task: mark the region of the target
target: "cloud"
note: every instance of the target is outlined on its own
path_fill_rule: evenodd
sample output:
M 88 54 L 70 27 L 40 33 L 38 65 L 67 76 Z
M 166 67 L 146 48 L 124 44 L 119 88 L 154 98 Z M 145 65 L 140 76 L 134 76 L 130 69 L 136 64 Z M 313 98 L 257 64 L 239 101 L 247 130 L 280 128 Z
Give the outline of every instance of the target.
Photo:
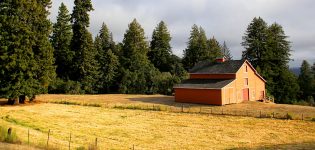
M 162 20 L 166 22 L 170 31 L 172 38 L 171 42 L 174 54 L 181 56 L 188 40 L 192 24 L 196 24 L 203 27 L 206 31 L 208 38 L 215 36 L 219 43 L 225 41 L 229 47 L 234 58 L 240 59 L 243 48 L 240 43 L 242 42 L 242 37 L 248 25 L 254 17 L 260 16 L 269 24 L 276 22 L 283 26 L 285 33 L 289 36 L 288 40 L 292 42 L 292 58 L 296 61 L 290 62 L 290 66 L 299 66 L 302 59 L 306 59 L 313 63 L 315 59 L 314 51 L 315 51 L 314 43 L 315 32 L 314 28 L 315 20 L 313 18 L 315 11 L 312 7 L 315 5 L 315 1 L 311 0 L 243 0 L 222 0 L 218 1 L 210 0 L 161 0 L 157 1 L 151 0 L 139 0 L 135 1 L 117 0 L 108 0 L 104 1 L 94 0 L 93 3 L 95 10 L 90 13 L 91 19 L 90 30 L 95 37 L 98 32 L 103 21 L 105 22 L 113 33 L 115 42 L 121 42 L 129 24 L 135 17 L 144 29 L 149 40 L 150 40 L 152 32 L 158 22 Z M 51 20 L 54 21 L 57 14 L 60 3 L 64 2 L 71 11 L 73 6 L 73 1 L 65 0 L 52 0 L 53 4 L 51 10 Z

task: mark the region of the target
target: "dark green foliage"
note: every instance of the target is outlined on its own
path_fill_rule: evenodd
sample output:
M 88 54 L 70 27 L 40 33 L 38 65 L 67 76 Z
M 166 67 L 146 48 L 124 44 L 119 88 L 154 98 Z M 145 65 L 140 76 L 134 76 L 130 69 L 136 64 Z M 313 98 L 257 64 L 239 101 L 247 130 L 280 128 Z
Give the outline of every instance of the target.
M 115 55 L 112 51 L 112 49 L 115 49 L 115 44 L 112 39 L 112 35 L 110 34 L 108 29 L 106 25 L 103 22 L 103 24 L 100 31 L 100 35 L 96 37 L 95 42 L 95 47 L 97 51 L 97 57 L 96 57 L 100 65 L 100 70 L 99 87 L 99 91 L 100 93 L 104 93 L 104 91 L 108 93 L 110 87 L 113 83 L 118 73 L 119 61 L 118 56 Z
M 39 0 L 28 1 L 6 0 L 0 2 L 0 46 L 0 57 L 1 61 L 0 68 L 0 89 L 2 96 L 6 97 L 16 102 L 19 97 L 26 97 L 33 98 L 37 94 L 42 93 L 46 91 L 50 83 L 55 77 L 55 69 L 54 65 L 53 49 L 49 41 L 49 37 L 51 29 L 51 22 L 47 19 L 48 13 L 48 9 L 51 4 L 50 0 L 43 1 Z M 24 103 L 24 98 L 20 101 Z
M 302 99 L 307 100 L 308 97 L 311 96 L 312 96 L 313 88 L 314 76 L 313 76 L 310 64 L 305 60 L 304 59 L 300 69 L 300 74 L 298 78 L 298 79 L 302 94 Z
M 275 97 L 276 102 L 286 103 L 290 103 L 295 100 L 296 100 L 299 89 L 299 86 L 297 82 L 297 78 L 289 71 L 288 67 L 288 63 L 290 59 L 290 43 L 287 38 L 281 26 L 275 23 L 268 27 L 267 23 L 263 19 L 259 17 L 260 18 L 254 18 L 248 27 L 243 40 L 242 44 L 246 49 L 243 53 L 243 59 L 247 59 L 267 81 L 267 92 Z
M 266 22 L 261 18 L 260 17 L 258 18 L 255 17 L 251 23 L 249 25 L 245 33 L 245 36 L 242 37 L 243 41 L 241 44 L 244 46 L 245 50 L 242 55 L 243 59 L 247 59 L 254 67 L 260 66 L 261 61 L 263 56 L 266 52 L 267 45 L 266 47 L 267 39 L 268 27 Z
M 54 94 L 78 94 L 82 93 L 81 88 L 81 84 L 77 81 L 65 80 L 58 78 L 57 79 L 53 81 L 51 85 L 49 87 L 49 93 Z
M 275 82 L 278 83 L 274 85 L 272 96 L 273 94 L 276 101 L 276 102 L 281 103 L 292 103 L 292 102 L 297 100 L 297 96 L 299 92 L 300 89 L 298 84 L 297 81 L 297 77 L 291 72 L 287 69 L 284 69 L 279 72 L 278 78 Z
M 61 2 L 61 6 L 59 8 L 59 12 L 57 17 L 57 21 L 53 26 L 53 34 L 51 38 L 51 41 L 55 51 L 54 55 L 56 60 L 55 64 L 56 64 L 57 67 L 56 72 L 58 77 L 63 79 L 66 80 L 70 78 L 69 76 L 71 73 L 71 65 L 74 53 L 70 48 L 70 44 L 72 36 L 71 26 L 70 22 L 71 20 L 71 16 L 70 16 L 66 6 L 62 3 Z
M 233 60 L 233 56 L 232 56 L 228 47 L 227 46 L 225 40 L 223 44 L 221 47 L 221 52 L 223 56 L 224 56 L 226 60 Z
M 166 95 L 171 95 L 173 92 L 173 86 L 181 81 L 180 78 L 168 72 L 164 72 L 160 74 L 159 74 L 154 77 L 154 92 Z
M 171 55 L 171 69 L 170 73 L 175 76 L 179 78 L 180 80 L 180 81 L 188 78 L 188 74 L 186 70 L 184 68 L 182 62 L 181 64 L 181 60 L 178 56 L 174 55 Z
M 208 52 L 207 57 L 206 59 L 215 60 L 217 58 L 219 58 L 223 56 L 222 52 L 221 51 L 221 47 L 218 41 L 213 37 L 207 41 L 208 45 L 208 49 L 210 49 L 206 52 Z
M 87 29 L 89 25 L 89 16 L 88 12 L 93 11 L 92 5 L 90 0 L 84 0 L 86 1 L 79 0 L 75 0 L 74 3 L 75 4 L 72 15 L 71 14 L 72 24 L 73 36 L 71 42 L 71 49 L 75 54 L 73 60 L 72 68 L 73 74 L 71 74 L 71 80 L 78 81 L 82 84 L 82 89 L 84 93 L 95 93 L 95 91 L 97 84 L 99 72 L 99 66 L 96 60 L 96 51 L 94 47 L 93 42 L 92 36 Z
M 170 43 L 171 39 L 170 34 L 165 23 L 162 20 L 154 30 L 152 36 L 152 40 L 150 44 L 150 50 L 148 54 L 149 58 L 149 59 L 154 65 L 157 68 L 162 72 L 168 72 L 172 69 L 171 66 L 171 57 L 172 53 Z
M 49 19 L 47 19 L 49 14 L 48 8 L 49 9 L 51 5 L 51 1 L 49 0 L 38 0 L 37 2 L 36 16 L 34 16 L 34 20 L 33 29 L 36 34 L 36 39 L 35 46 L 33 46 L 33 49 L 36 63 L 38 64 L 36 74 L 37 78 L 36 78 L 40 83 L 40 87 L 42 88 L 40 92 L 47 92 L 49 84 L 55 79 L 56 75 L 55 71 L 57 67 L 53 66 L 55 62 L 54 55 L 54 51 L 52 46 L 49 40 L 49 36 L 51 33 L 51 23 Z M 33 6 L 35 5 L 36 6 L 34 3 Z
M 139 70 L 139 68 L 142 68 L 149 64 L 149 60 L 148 59 L 147 54 L 149 50 L 148 42 L 146 40 L 144 33 L 144 31 L 140 24 L 135 19 L 129 24 L 129 28 L 126 32 L 124 36 L 123 42 L 121 63 L 124 68 L 133 71 Z
M 153 77 L 160 72 L 152 65 L 148 59 L 147 54 L 149 50 L 148 44 L 145 37 L 143 29 L 135 19 L 129 24 L 129 28 L 126 32 L 124 36 L 122 51 L 122 55 L 120 61 L 123 68 L 121 70 L 121 75 L 120 92 L 125 93 L 152 93 Z
M 222 57 L 221 48 L 220 44 L 217 41 L 214 37 L 208 40 L 207 39 L 205 31 L 200 27 L 193 25 L 188 44 L 188 47 L 184 50 L 184 54 L 183 63 L 185 69 L 187 70 L 191 68 L 197 63 L 204 60 L 208 60 L 215 61 L 216 58 L 221 57 Z
M 207 53 L 208 55 L 207 49 L 208 51 L 207 38 L 205 32 L 200 26 L 199 29 L 197 25 L 193 25 L 191 30 L 187 48 L 184 51 L 184 55 L 183 62 L 184 68 L 188 70 L 189 69 L 193 67 L 197 62 L 204 60 L 208 58 Z
M 77 68 L 78 72 L 78 80 L 81 84 L 82 85 L 81 89 L 83 90 L 83 93 L 94 93 L 98 92 L 96 91 L 100 73 L 99 72 L 99 65 L 96 59 L 96 56 L 97 52 L 94 47 L 93 42 L 92 35 L 88 32 L 86 32 L 84 37 L 83 35 L 82 38 L 87 39 L 83 41 L 82 46 L 79 53 L 76 53 L 74 60 L 78 65 L 74 66 Z

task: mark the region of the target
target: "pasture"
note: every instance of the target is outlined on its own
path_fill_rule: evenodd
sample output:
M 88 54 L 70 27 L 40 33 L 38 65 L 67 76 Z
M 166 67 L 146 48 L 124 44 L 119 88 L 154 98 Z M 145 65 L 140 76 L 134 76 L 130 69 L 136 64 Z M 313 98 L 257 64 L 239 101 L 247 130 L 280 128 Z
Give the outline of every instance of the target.
M 50 134 L 48 148 L 57 149 L 69 149 L 70 132 L 71 136 L 70 149 L 86 149 L 93 147 L 97 144 L 97 149 L 276 149 L 315 149 L 315 122 L 309 121 L 262 118 L 222 115 L 213 115 L 205 113 L 188 113 L 164 111 L 155 111 L 131 109 L 117 109 L 114 107 L 105 107 L 108 105 L 153 105 L 151 104 L 167 106 L 181 105 L 173 101 L 172 97 L 157 95 L 81 95 L 77 96 L 65 95 L 42 95 L 37 98 L 43 102 L 16 106 L 4 106 L 0 107 L 0 125 L 13 128 L 17 135 L 24 144 L 30 143 L 32 145 L 43 148 L 47 148 L 48 131 L 50 130 Z M 252 103 L 246 103 L 242 104 L 222 106 L 227 109 L 232 106 L 234 110 L 237 107 L 248 109 L 252 106 L 261 104 L 263 106 L 254 106 L 263 109 L 267 109 L 267 105 L 271 109 L 282 111 L 276 104 Z M 71 105 L 50 103 L 59 100 L 102 104 L 98 107 L 83 105 Z M 296 106 L 291 106 L 280 105 L 279 107 L 283 108 L 288 107 L 293 110 L 314 113 L 314 107 Z M 206 110 L 206 107 L 213 107 L 217 108 L 218 106 L 190 105 L 197 109 L 201 106 Z

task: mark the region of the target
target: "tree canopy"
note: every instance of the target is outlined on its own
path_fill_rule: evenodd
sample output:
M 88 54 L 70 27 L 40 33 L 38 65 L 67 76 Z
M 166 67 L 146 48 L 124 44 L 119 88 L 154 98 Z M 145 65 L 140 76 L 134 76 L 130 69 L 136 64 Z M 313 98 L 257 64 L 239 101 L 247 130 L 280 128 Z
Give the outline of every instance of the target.
M 49 37 L 51 29 L 51 23 L 47 18 L 49 13 L 48 9 L 51 3 L 50 0 L 43 1 L 37 0 L 39 1 L 34 0 L 29 2 L 13 0 L 5 0 L 0 2 L 0 44 L 1 42 L 0 51 L 0 57 L 1 61 L 0 68 L 0 94 L 4 97 L 8 98 L 10 103 L 15 103 L 24 102 L 25 98 L 29 96 L 30 100 L 34 99 L 36 94 L 46 92 L 50 83 L 55 77 L 55 69 L 54 65 L 53 49 L 49 41 Z
M 70 78 L 72 60 L 75 52 L 70 49 L 70 44 L 72 37 L 72 28 L 70 23 L 71 19 L 71 17 L 67 8 L 64 4 L 65 3 L 61 3 L 61 5 L 59 8 L 59 10 L 57 18 L 57 22 L 53 24 L 53 33 L 51 38 L 51 42 L 53 46 L 55 51 L 54 52 L 55 60 L 56 60 L 55 64 L 57 67 L 56 72 L 58 77 L 66 80 Z
M 288 38 L 285 34 L 281 25 L 274 23 L 272 25 L 268 26 L 266 22 L 261 18 L 257 18 L 255 17 L 249 25 L 243 37 L 243 42 L 241 43 L 244 47 L 246 51 L 243 51 L 243 59 L 248 59 L 251 63 L 267 81 L 267 90 L 268 94 L 273 95 L 278 102 L 288 102 L 296 100 L 298 95 L 299 87 L 297 83 L 297 80 L 289 70 L 288 64 L 291 50 L 290 43 L 287 39 Z

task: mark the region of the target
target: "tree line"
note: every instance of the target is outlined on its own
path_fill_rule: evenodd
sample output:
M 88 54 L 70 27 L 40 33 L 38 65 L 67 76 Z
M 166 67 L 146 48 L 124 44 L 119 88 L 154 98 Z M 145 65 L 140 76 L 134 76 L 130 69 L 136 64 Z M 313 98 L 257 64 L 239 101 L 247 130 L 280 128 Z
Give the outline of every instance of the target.
M 28 1 L 12 0 L 5 0 L 0 2 L 0 57 L 1 61 L 0 68 L 0 96 L 8 99 L 10 103 L 23 103 L 26 97 L 33 100 L 37 94 L 44 93 L 83 94 L 112 93 L 155 94 L 153 93 L 172 94 L 172 86 L 187 78 L 187 71 L 201 60 L 214 60 L 218 57 L 225 57 L 229 60 L 233 59 L 229 49 L 224 41 L 222 45 L 213 37 L 208 39 L 203 28 L 196 25 L 192 26 L 183 59 L 174 55 L 170 44 L 171 36 L 165 22 L 161 21 L 153 31 L 151 41 L 147 40 L 144 30 L 135 18 L 129 25 L 122 42 L 116 43 L 113 39 L 113 35 L 105 23 L 103 23 L 97 36 L 93 38 L 92 34 L 88 31 L 89 23 L 89 12 L 93 11 L 92 1 L 88 0 L 75 0 L 72 14 L 68 11 L 67 7 L 62 3 L 59 9 L 56 23 L 51 23 L 47 18 L 51 4 L 51 0 L 32 0 Z M 257 70 L 267 81 L 267 88 L 268 94 L 274 96 L 279 103 L 289 103 L 295 100 L 311 96 L 314 86 L 304 88 L 304 77 L 296 78 L 288 69 L 288 63 L 290 59 L 290 44 L 281 26 L 275 23 L 269 26 L 260 18 L 254 18 L 246 30 L 242 44 L 245 48 L 242 58 L 250 61 Z M 311 74 L 313 83 L 314 78 Z

